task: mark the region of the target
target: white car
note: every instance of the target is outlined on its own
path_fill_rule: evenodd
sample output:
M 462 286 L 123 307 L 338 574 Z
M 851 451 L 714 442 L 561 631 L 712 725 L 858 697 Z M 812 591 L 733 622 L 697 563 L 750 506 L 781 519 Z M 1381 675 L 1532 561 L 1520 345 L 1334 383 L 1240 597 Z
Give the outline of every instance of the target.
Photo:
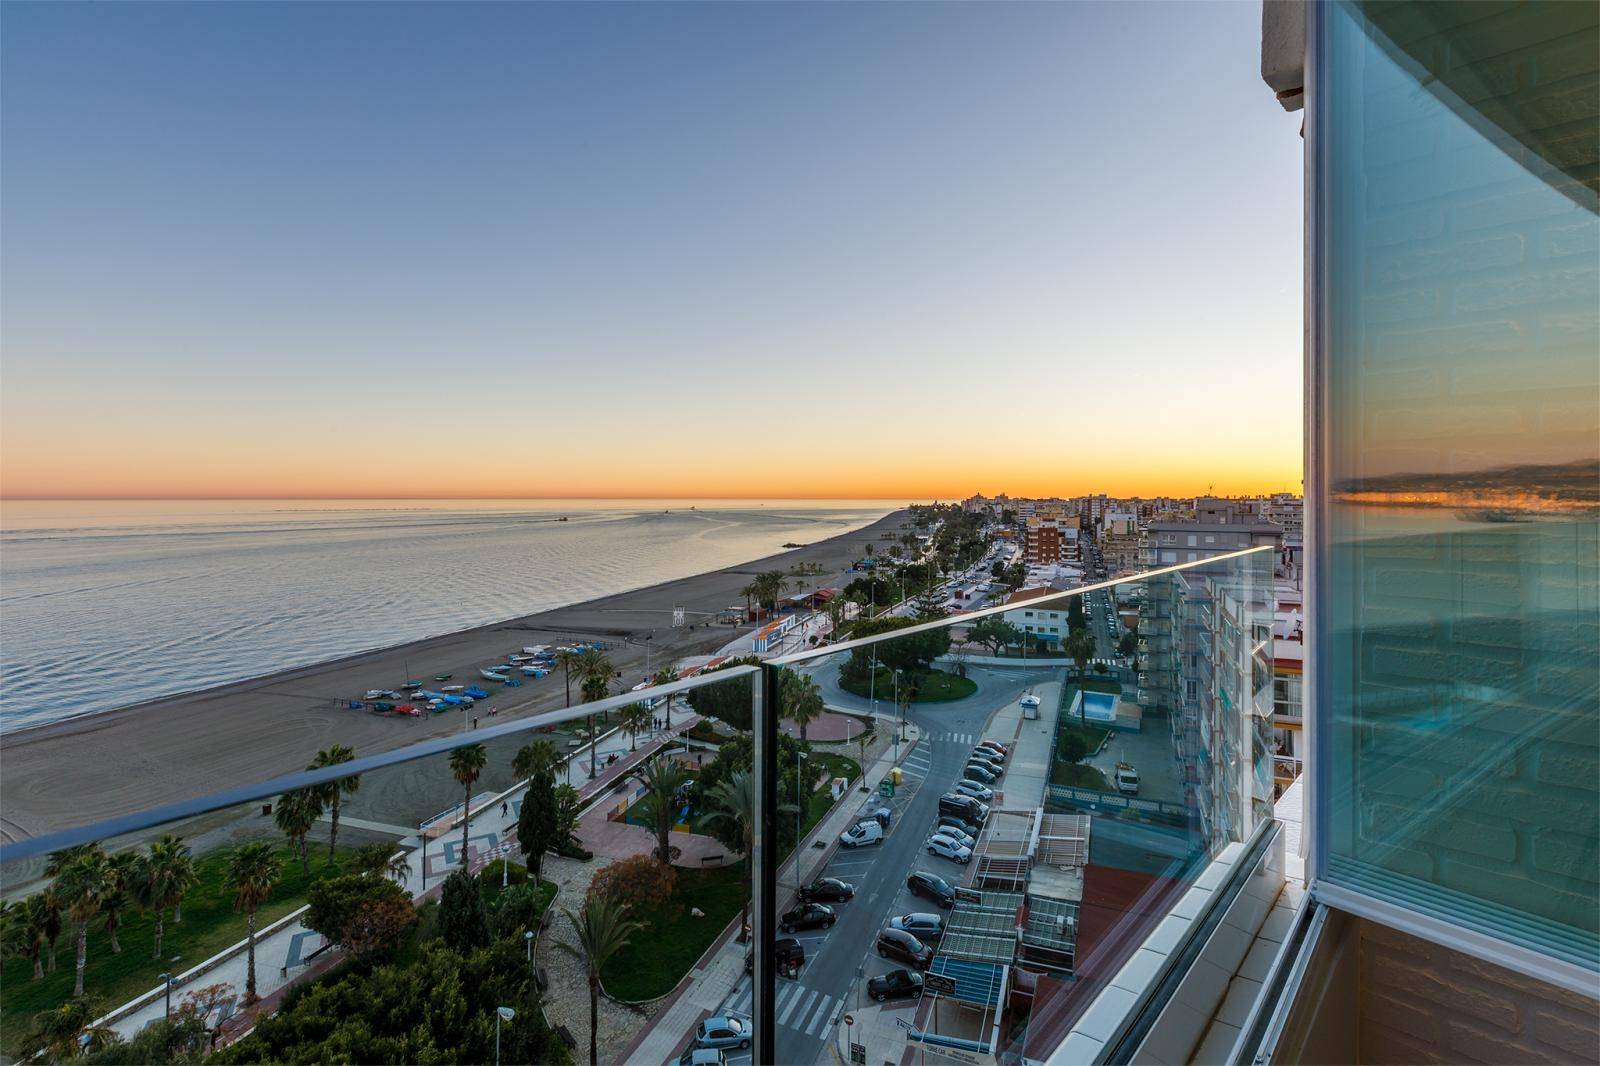
M 967 864 L 970 860 L 972 852 L 971 848 L 959 843 L 951 837 L 941 833 L 931 836 L 926 843 L 926 849 L 931 854 L 949 859 L 962 864 Z
M 936 831 L 936 835 L 949 837 L 957 843 L 970 849 L 975 847 L 976 840 L 970 835 L 959 829 L 952 826 L 942 825 Z
M 955 784 L 955 791 L 983 802 L 987 802 L 993 799 L 994 794 L 993 790 L 976 781 L 963 779 Z
M 841 846 L 851 848 L 882 843 L 885 837 L 883 826 L 877 820 L 868 820 L 859 822 L 841 834 L 839 839 Z

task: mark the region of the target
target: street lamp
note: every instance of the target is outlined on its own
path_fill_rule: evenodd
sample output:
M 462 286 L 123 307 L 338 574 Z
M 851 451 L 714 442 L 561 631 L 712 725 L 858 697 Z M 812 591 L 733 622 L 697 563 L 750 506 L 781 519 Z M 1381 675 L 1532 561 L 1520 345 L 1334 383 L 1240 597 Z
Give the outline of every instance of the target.
M 527 960 L 531 967 L 532 958 L 531 954 L 535 935 L 533 931 L 529 930 L 524 932 L 524 938 L 527 950 Z
M 501 1021 L 510 1021 L 514 1019 L 516 1011 L 512 1008 L 507 1006 L 498 1006 L 496 1010 L 496 1043 L 495 1058 L 496 1066 L 500 1065 L 501 1029 Z
M 808 754 L 796 747 L 796 790 L 797 794 L 796 813 L 796 836 L 794 856 L 794 872 L 796 879 L 796 892 L 799 892 L 801 875 L 800 871 L 801 863 L 800 845 L 805 791 L 802 787 L 801 772 L 801 761 L 810 759 Z
M 165 1003 L 164 1013 L 166 1021 L 170 1021 L 171 1009 L 170 998 L 174 973 L 171 969 L 160 976 L 164 983 Z M 181 955 L 174 955 L 169 961 L 174 964 L 181 960 Z

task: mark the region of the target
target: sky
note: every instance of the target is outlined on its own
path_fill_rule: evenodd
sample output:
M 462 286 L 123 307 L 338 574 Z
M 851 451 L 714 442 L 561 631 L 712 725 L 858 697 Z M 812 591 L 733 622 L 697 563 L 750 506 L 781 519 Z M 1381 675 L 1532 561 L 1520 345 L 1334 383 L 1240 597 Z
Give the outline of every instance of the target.
M 719 496 L 946 499 L 972 492 L 1182 494 L 1299 490 L 1301 471 L 1301 137 L 1259 76 L 1259 4 L 809 5 L 11 4 L 0 12 L 0 494 L 12 497 L 344 497 Z

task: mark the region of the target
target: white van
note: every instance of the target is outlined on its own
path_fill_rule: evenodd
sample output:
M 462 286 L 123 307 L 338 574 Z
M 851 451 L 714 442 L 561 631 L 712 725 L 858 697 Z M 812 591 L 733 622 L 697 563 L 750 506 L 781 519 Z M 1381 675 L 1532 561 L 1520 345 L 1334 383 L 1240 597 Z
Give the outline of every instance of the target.
M 885 838 L 884 826 L 874 819 L 858 822 L 840 835 L 840 846 L 852 848 L 882 843 Z

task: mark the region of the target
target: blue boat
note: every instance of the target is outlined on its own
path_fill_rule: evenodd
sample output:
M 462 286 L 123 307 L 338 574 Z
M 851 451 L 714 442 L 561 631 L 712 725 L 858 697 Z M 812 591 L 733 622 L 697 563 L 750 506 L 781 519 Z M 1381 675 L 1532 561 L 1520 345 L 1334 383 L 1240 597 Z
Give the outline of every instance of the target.
M 469 686 L 464 691 L 464 695 L 477 699 L 488 698 L 489 692 L 477 686 Z
M 522 666 L 521 673 L 529 677 L 537 679 L 548 675 L 549 670 L 536 666 Z

